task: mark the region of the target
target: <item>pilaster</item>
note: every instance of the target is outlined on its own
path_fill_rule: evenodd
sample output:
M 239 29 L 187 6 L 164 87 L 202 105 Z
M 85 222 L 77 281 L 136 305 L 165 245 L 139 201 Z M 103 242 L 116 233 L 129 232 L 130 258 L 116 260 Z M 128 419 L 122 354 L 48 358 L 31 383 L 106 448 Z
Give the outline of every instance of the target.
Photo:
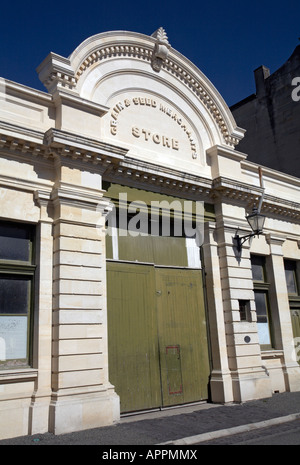
M 37 269 L 35 285 L 35 297 L 36 301 L 34 306 L 36 313 L 34 316 L 34 342 L 33 366 L 38 369 L 38 376 L 35 383 L 35 388 L 31 400 L 29 415 L 29 434 L 43 433 L 48 432 L 49 408 L 51 397 L 51 371 L 52 349 L 52 331 L 51 327 L 52 315 L 52 278 L 53 266 L 52 211 L 50 199 L 50 191 L 44 190 L 37 190 L 34 194 L 35 202 L 40 208 L 40 219 L 37 226 L 36 248 L 37 262 L 41 264 Z
M 57 165 L 58 178 L 51 196 L 54 208 L 53 238 L 54 242 L 53 293 L 53 352 L 52 375 L 52 399 L 50 409 L 50 431 L 58 434 L 111 424 L 119 419 L 119 399 L 108 379 L 107 324 L 106 303 L 106 280 L 105 237 L 102 227 L 108 202 L 103 199 L 103 192 L 99 189 L 86 187 L 80 184 L 80 176 L 76 177 L 79 183 L 71 185 L 68 181 L 68 168 Z
M 286 386 L 286 390 L 291 391 L 300 391 L 300 367 L 296 361 L 292 327 L 290 310 L 286 282 L 283 255 L 282 247 L 286 239 L 268 233 L 266 238 L 270 248 L 270 253 L 268 265 L 268 273 L 270 284 L 270 302 L 272 310 L 272 316 L 274 323 L 274 337 L 277 348 L 283 350 L 283 368 Z
M 222 286 L 222 294 L 228 358 L 228 365 L 231 373 L 233 394 L 234 401 L 243 401 L 272 396 L 270 381 L 263 366 L 256 325 L 256 317 L 250 257 L 249 243 L 244 243 L 241 257 L 237 255 L 234 239 L 236 228 L 230 225 L 228 221 L 224 222 L 224 215 L 218 215 L 217 223 L 218 243 L 218 252 L 220 264 L 220 274 Z M 247 306 L 246 317 L 242 316 L 241 308 L 242 304 Z
M 232 383 L 230 371 L 228 365 L 228 360 L 225 325 L 223 309 L 222 292 L 220 272 L 220 266 L 218 254 L 218 247 L 216 239 L 216 230 L 215 223 L 205 222 L 204 241 L 202 248 L 205 267 L 206 287 L 209 326 L 211 346 L 212 370 L 210 382 L 211 392 L 211 398 L 213 402 L 224 403 L 233 401 Z

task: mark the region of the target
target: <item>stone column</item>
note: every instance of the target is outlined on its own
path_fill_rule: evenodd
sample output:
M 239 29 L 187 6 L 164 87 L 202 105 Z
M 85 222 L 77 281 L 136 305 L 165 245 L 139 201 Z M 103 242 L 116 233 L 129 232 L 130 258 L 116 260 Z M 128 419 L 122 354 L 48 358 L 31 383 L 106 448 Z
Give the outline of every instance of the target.
M 205 225 L 203 248 L 202 246 L 205 269 L 205 273 L 206 289 L 210 338 L 212 365 L 212 369 L 210 381 L 211 391 L 211 401 L 218 403 L 224 403 L 233 401 L 232 383 L 230 371 L 228 365 L 228 359 L 224 316 L 223 309 L 222 293 L 220 271 L 220 266 L 218 254 L 218 246 L 216 238 L 216 224 L 208 222 Z
M 243 245 L 242 254 L 238 257 L 234 239 L 237 227 L 233 225 L 234 221 L 229 220 L 229 215 L 234 213 L 241 215 L 241 207 L 228 205 L 223 202 L 216 209 L 218 240 L 218 252 L 220 264 L 220 272 L 225 325 L 228 360 L 228 365 L 232 376 L 233 396 L 234 401 L 240 402 L 258 398 L 268 397 L 272 395 L 270 381 L 263 366 L 257 331 L 255 306 L 249 247 L 248 241 Z M 246 320 L 241 320 L 240 309 L 240 303 L 246 301 L 249 308 L 249 313 Z M 241 236 L 250 232 L 239 229 L 239 233 Z
M 286 389 L 289 391 L 300 391 L 300 368 L 296 360 L 294 351 L 293 334 L 290 310 L 287 290 L 282 247 L 285 239 L 268 234 L 267 239 L 270 249 L 270 256 L 267 263 L 268 269 L 268 275 L 270 283 L 270 301 L 276 347 L 283 350 L 284 356 L 284 365 L 283 369 L 285 377 Z
M 56 434 L 66 433 L 72 431 L 88 429 L 111 424 L 119 419 L 119 399 L 108 379 L 107 327 L 106 302 L 106 278 L 105 237 L 99 225 L 108 202 L 103 199 L 103 192 L 99 189 L 79 185 L 81 177 L 79 172 L 67 167 L 60 167 L 59 180 L 55 185 L 52 194 L 54 209 L 54 222 L 53 235 L 54 239 L 53 338 L 52 393 L 50 411 L 50 431 Z M 74 185 L 66 181 L 74 180 Z
M 31 399 L 29 422 L 29 434 L 43 433 L 48 432 L 49 412 L 49 408 L 51 397 L 51 370 L 52 348 L 52 284 L 53 262 L 52 217 L 51 207 L 49 204 L 50 196 L 50 192 L 46 191 L 35 191 L 35 200 L 40 208 L 40 220 L 37 226 L 37 234 L 36 241 L 38 270 L 35 282 L 35 296 L 34 335 L 33 334 L 34 343 L 33 366 L 38 369 L 38 376 L 35 383 L 35 389 Z

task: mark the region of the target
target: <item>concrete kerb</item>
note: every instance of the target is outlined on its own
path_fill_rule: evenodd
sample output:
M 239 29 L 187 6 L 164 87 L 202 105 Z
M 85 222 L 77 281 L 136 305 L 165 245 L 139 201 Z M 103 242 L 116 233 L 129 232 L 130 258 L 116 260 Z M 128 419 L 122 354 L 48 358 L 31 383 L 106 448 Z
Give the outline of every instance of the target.
M 193 445 L 219 438 L 233 435 L 259 429 L 268 427 L 300 419 L 300 413 L 296 413 L 285 416 L 271 419 L 263 421 L 239 426 L 200 434 L 176 440 L 158 444 L 159 445 Z

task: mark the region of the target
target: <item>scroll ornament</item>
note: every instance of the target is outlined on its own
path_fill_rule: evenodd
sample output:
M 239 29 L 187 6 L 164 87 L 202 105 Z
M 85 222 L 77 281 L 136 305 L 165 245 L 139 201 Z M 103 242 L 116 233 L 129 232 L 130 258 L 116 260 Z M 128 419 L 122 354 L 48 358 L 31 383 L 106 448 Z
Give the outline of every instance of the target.
M 156 40 L 156 42 L 153 53 L 152 60 L 152 67 L 155 71 L 159 72 L 161 68 L 167 57 L 169 50 L 171 46 L 168 40 L 168 38 L 165 30 L 161 27 L 155 31 L 152 35 Z

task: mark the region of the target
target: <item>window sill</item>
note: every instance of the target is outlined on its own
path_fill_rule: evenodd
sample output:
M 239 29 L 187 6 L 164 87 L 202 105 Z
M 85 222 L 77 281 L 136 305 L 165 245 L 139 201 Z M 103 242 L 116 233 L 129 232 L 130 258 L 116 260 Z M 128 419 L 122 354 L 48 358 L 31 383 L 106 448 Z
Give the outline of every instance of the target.
M 283 350 L 267 349 L 265 349 L 261 351 L 262 359 L 280 358 L 283 357 L 284 353 Z
M 20 369 L 16 369 L 10 370 L 6 369 L 0 370 L 0 384 L 25 381 L 35 380 L 36 379 L 38 375 L 38 371 L 37 369 L 27 368 L 18 368 Z

